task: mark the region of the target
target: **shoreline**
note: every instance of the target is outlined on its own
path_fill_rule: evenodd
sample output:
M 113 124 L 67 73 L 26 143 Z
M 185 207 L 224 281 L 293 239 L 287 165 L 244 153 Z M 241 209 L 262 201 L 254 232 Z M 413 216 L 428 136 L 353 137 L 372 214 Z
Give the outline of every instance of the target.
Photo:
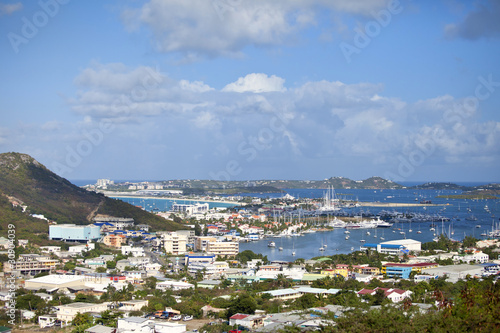
M 152 196 L 126 195 L 122 194 L 118 195 L 112 195 L 105 194 L 105 196 L 112 198 L 124 198 L 145 199 L 157 199 L 161 200 L 182 201 L 199 202 L 216 203 L 231 204 L 237 206 L 241 206 L 244 204 L 239 202 L 229 201 L 212 200 L 200 199 L 192 199 L 176 198 L 162 197 Z
M 432 204 L 412 203 L 394 203 L 374 202 L 357 202 L 361 205 L 359 206 L 368 207 L 416 207 L 437 206 L 447 206 L 451 204 Z

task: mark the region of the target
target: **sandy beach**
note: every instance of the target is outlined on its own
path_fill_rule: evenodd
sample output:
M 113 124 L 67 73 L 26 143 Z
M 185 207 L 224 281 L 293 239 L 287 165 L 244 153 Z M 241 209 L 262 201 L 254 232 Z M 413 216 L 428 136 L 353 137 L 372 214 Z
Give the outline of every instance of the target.
M 111 193 L 104 193 L 106 196 L 114 198 L 129 198 L 146 199 L 150 199 L 169 200 L 183 202 L 181 201 L 198 202 L 205 202 L 230 204 L 240 206 L 245 204 L 242 203 L 233 201 L 211 200 L 199 198 L 199 199 L 177 198 L 169 197 L 147 196 L 142 196 L 134 194 L 135 195 L 125 195 L 123 194 L 115 195 Z

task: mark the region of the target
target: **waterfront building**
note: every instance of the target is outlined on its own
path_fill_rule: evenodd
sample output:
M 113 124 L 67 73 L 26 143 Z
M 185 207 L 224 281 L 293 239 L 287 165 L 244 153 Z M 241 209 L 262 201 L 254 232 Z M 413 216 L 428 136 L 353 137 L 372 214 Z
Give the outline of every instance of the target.
M 100 227 L 95 225 L 86 225 L 64 224 L 59 225 L 49 225 L 49 239 L 54 240 L 66 241 L 75 242 L 82 242 L 95 241 L 101 238 Z
M 179 212 L 184 214 L 188 216 L 201 215 L 208 213 L 209 209 L 209 204 L 207 203 L 185 204 L 181 204 L 175 203 L 172 206 L 172 211 L 175 212 Z
M 389 241 L 377 244 L 378 243 L 366 243 L 360 247 L 360 251 L 375 250 L 380 253 L 388 254 L 393 255 L 399 255 L 408 254 L 410 251 L 419 252 L 421 251 L 421 242 L 415 240 L 407 239 L 397 240 Z
M 215 242 L 211 241 L 213 242 L 208 242 L 206 251 L 217 256 L 225 257 L 236 256 L 239 252 L 239 242 L 226 242 L 220 241 L 222 242 L 216 241 Z
M 439 266 L 437 263 L 385 263 L 382 267 L 382 274 L 386 274 L 388 277 L 392 277 L 409 278 L 409 275 L 412 271 L 418 274 L 422 274 L 426 270 L 431 268 L 435 268 Z M 410 268 L 410 273 L 406 274 L 406 268 Z M 408 275 L 408 277 L 402 277 L 403 274 L 404 276 Z

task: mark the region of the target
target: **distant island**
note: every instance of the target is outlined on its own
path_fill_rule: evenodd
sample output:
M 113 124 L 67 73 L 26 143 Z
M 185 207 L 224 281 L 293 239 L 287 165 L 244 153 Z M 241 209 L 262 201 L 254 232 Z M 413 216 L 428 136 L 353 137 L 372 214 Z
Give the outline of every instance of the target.
M 223 194 L 227 195 L 249 193 L 283 193 L 285 189 L 327 189 L 332 187 L 335 189 L 372 189 L 376 190 L 389 189 L 441 190 L 459 190 L 468 195 L 485 195 L 494 196 L 500 194 L 500 184 L 495 183 L 478 186 L 465 186 L 447 182 L 430 182 L 419 185 L 409 187 L 380 177 L 373 177 L 363 180 L 353 180 L 343 177 L 332 177 L 324 180 L 259 180 L 237 181 L 200 180 L 196 179 L 132 182 L 127 181 L 116 183 L 112 181 L 104 179 L 100 179 L 96 184 L 91 184 L 84 186 L 85 188 L 100 191 L 118 192 L 155 191 L 169 191 L 184 195 L 212 195 Z

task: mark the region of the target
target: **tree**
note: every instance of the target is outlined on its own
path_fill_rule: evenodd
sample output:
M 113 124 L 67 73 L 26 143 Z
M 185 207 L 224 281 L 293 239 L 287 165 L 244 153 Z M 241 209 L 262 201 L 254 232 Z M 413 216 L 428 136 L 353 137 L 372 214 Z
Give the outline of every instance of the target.
M 100 313 L 100 318 L 97 319 L 96 322 L 105 326 L 116 327 L 118 318 L 122 318 L 124 313 L 120 312 L 113 312 L 109 310 L 104 311 Z
M 98 267 L 96 270 L 97 273 L 106 273 L 106 268 L 104 267 Z
M 256 309 L 257 309 L 257 303 L 253 297 L 247 294 L 242 294 L 233 300 L 229 308 L 228 309 L 228 318 L 237 313 L 252 314 L 254 314 Z
M 377 289 L 375 294 L 373 297 L 372 305 L 382 305 L 385 299 L 385 293 L 383 289 Z
M 93 324 L 93 317 L 88 313 L 82 313 L 78 312 L 72 321 L 72 325 L 76 326 L 89 325 Z

